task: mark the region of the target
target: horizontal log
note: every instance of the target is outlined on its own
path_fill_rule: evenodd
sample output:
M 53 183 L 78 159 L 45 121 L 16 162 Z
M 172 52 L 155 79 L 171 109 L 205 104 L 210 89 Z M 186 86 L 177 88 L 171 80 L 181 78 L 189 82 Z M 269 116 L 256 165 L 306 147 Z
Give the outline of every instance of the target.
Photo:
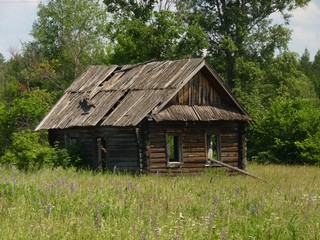
M 200 159 L 206 158 L 206 154 L 204 152 L 202 153 L 183 153 L 183 155 L 182 155 L 184 159 L 193 159 L 202 158 Z
M 222 132 L 221 137 L 238 137 L 238 133 L 236 132 L 232 133 L 223 133 Z
M 221 145 L 223 147 L 238 147 L 239 143 L 238 145 L 238 142 L 223 142 L 222 140 Z
M 165 174 L 177 174 L 194 173 L 198 173 L 204 171 L 204 168 L 173 168 L 167 169 L 169 168 L 166 168 L 162 169 L 150 169 L 150 173 Z
M 224 162 L 238 162 L 238 157 L 221 157 L 221 160 Z
M 206 162 L 206 158 L 204 155 L 203 157 L 191 158 L 183 158 L 183 161 L 186 163 L 196 163 L 196 162 L 200 163 L 204 163 Z
M 167 159 L 163 158 L 154 158 L 149 160 L 150 164 L 156 163 L 154 164 L 158 163 L 162 163 L 166 164 L 167 163 Z
M 131 156 L 115 157 L 107 156 L 106 161 L 109 162 L 138 162 L 138 156 L 134 157 L 136 156 Z
M 238 152 L 221 152 L 221 156 L 224 157 L 238 157 Z
M 150 150 L 149 150 L 151 154 L 160 153 L 166 153 L 166 148 L 150 148 Z
M 238 152 L 239 150 L 239 148 L 237 147 L 231 147 L 225 146 L 227 147 L 221 147 L 221 152 Z
M 197 148 L 197 147 L 201 148 L 202 147 L 203 149 L 204 145 L 204 141 L 203 143 L 192 143 L 182 142 L 182 145 L 184 149 L 187 148 Z
M 185 153 L 195 153 L 193 152 L 198 153 L 205 153 L 206 151 L 204 147 L 190 147 L 190 148 L 186 146 L 184 146 L 183 151 Z
M 149 149 L 154 148 L 165 148 L 166 147 L 166 143 L 164 142 L 157 143 L 151 142 L 149 146 L 151 148 Z
M 150 156 L 151 160 L 153 158 L 166 158 L 166 153 L 154 153 L 150 152 Z

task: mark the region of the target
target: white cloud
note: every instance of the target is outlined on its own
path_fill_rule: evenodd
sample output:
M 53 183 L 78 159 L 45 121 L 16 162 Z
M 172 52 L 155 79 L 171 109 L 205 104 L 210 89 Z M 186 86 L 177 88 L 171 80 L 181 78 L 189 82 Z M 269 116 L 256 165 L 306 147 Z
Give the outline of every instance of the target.
M 312 25 L 315 23 L 320 21 L 319 19 L 320 15 L 320 9 L 319 5 L 316 4 L 316 1 L 311 1 L 308 5 L 308 6 L 301 8 L 299 8 L 293 11 L 293 15 L 292 24 L 307 25 Z
M 304 51 L 306 47 L 309 51 L 312 59 L 315 54 L 320 48 L 320 0 L 312 0 L 306 7 L 297 9 L 293 11 L 293 16 L 290 23 L 290 27 L 293 31 L 292 35 L 292 39 L 288 47 L 293 51 L 297 52 L 301 55 Z
M 3 3 L 2 4 L 0 0 L 0 40 L 1 38 L 0 47 L 0 51 L 5 57 L 7 60 L 10 56 L 9 49 L 12 48 L 19 49 L 21 46 L 21 41 L 25 42 L 31 39 L 30 32 L 32 28 L 33 23 L 36 18 L 37 6 L 40 1 L 30 0 L 24 0 L 22 1 L 18 1 L 18 3 L 10 2 Z

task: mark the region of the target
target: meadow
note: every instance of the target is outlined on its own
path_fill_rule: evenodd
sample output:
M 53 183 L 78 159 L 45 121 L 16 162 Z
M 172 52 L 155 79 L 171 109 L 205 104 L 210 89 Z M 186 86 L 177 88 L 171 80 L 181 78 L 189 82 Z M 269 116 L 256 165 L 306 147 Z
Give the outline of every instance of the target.
M 113 173 L 93 173 L 89 171 L 77 171 L 73 169 L 44 169 L 37 172 L 20 172 L 13 168 L 0 168 L 0 239 L 320 239 L 320 167 L 261 165 L 249 164 L 248 170 L 268 181 L 267 183 L 247 176 L 227 174 L 225 169 L 210 169 L 200 175 L 174 177 L 170 176 L 117 174 Z

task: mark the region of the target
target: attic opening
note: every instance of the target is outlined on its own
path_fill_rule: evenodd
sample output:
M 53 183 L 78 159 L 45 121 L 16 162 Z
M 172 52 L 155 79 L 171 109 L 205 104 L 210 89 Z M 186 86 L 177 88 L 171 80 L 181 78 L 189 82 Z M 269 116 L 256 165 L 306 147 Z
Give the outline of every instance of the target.
M 122 66 L 119 66 L 110 74 L 102 81 L 98 84 L 98 87 L 103 87 L 105 82 L 106 82 L 112 78 L 116 73 L 122 69 Z

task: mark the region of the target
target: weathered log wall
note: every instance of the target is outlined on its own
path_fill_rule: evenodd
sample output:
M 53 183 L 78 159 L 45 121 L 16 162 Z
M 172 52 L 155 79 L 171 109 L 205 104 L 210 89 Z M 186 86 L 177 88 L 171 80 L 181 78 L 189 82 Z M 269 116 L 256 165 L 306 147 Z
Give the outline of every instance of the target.
M 147 164 L 146 170 L 155 173 L 177 173 L 198 172 L 204 170 L 207 160 L 207 149 L 206 136 L 209 134 L 219 134 L 220 138 L 220 145 L 221 161 L 230 164 L 230 165 L 244 169 L 246 160 L 245 147 L 245 136 L 243 131 L 244 127 L 243 122 L 222 122 L 200 123 L 192 122 L 180 123 L 160 123 L 150 122 L 148 125 L 148 139 L 146 140 L 147 148 L 145 160 Z M 170 134 L 177 133 L 181 135 L 182 139 L 182 165 L 174 167 L 168 165 L 167 161 L 166 140 L 166 134 Z
M 139 170 L 139 155 L 137 142 L 135 128 L 95 127 L 87 128 L 72 128 L 60 130 L 49 130 L 49 139 L 52 145 L 56 141 L 58 141 L 62 147 L 67 147 L 71 139 L 76 139 L 78 143 L 77 143 L 81 149 L 85 164 L 91 166 L 95 169 L 99 167 L 97 162 L 98 156 L 97 138 L 103 138 L 106 142 L 106 167 L 109 169 L 113 169 L 135 171 Z
M 246 151 L 244 122 L 231 122 L 223 121 L 206 123 L 194 122 L 174 122 L 160 123 L 144 121 L 139 125 L 139 129 L 133 128 L 126 128 L 105 127 L 93 128 L 73 128 L 61 130 L 49 130 L 49 136 L 51 144 L 55 141 L 59 141 L 61 146 L 66 147 L 71 139 L 76 139 L 82 151 L 85 163 L 96 169 L 98 165 L 97 143 L 96 138 L 105 138 L 107 151 L 106 156 L 107 169 L 112 169 L 136 171 L 140 170 L 153 173 L 190 173 L 203 171 L 208 160 L 207 151 L 207 135 L 219 135 L 220 139 L 220 151 L 221 161 L 230 165 L 244 169 L 246 164 Z M 182 143 L 182 164 L 174 167 L 167 162 L 166 134 L 180 134 Z

